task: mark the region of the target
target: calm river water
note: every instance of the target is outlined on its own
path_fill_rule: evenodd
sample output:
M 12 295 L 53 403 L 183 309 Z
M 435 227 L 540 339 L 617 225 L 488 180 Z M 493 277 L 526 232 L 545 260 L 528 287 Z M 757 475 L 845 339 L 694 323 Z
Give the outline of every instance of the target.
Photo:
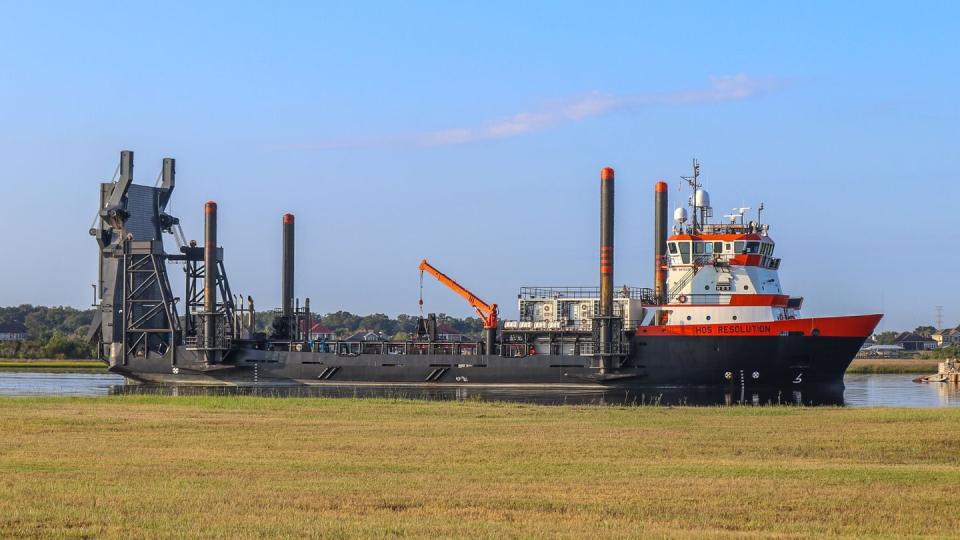
M 960 386 L 945 383 L 919 384 L 911 382 L 916 375 L 895 375 L 879 374 L 846 376 L 844 390 L 798 392 L 792 388 L 759 390 L 732 388 L 697 389 L 687 388 L 652 388 L 602 391 L 588 390 L 524 390 L 502 389 L 379 387 L 340 386 L 301 388 L 260 387 L 256 388 L 147 386 L 127 383 L 121 376 L 109 374 L 13 372 L 0 372 L 0 396 L 100 396 L 122 394 L 218 395 L 225 394 L 252 394 L 277 397 L 290 396 L 357 397 L 369 396 L 433 399 L 459 399 L 502 400 L 554 404 L 569 403 L 624 404 L 659 404 L 663 405 L 686 404 L 704 405 L 721 404 L 751 404 L 756 405 L 779 404 L 915 407 L 960 407 Z

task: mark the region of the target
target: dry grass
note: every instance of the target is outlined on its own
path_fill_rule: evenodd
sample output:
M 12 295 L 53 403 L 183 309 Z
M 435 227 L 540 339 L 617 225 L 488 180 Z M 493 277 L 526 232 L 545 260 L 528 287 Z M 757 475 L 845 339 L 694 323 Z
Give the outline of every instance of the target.
M 846 373 L 859 374 L 933 374 L 937 372 L 938 368 L 938 363 L 943 360 L 918 358 L 916 359 L 854 359 Z
M 759 408 L 615 408 L 476 403 L 320 399 L 113 397 L 109 398 L 7 398 L 0 402 L 0 536 L 73 537 L 354 537 L 596 537 L 772 537 L 954 535 L 960 530 L 960 410 Z

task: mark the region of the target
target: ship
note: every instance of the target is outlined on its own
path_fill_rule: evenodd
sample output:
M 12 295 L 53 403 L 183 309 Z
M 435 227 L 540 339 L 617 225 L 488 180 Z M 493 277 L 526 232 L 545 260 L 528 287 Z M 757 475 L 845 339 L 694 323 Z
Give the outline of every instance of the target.
M 233 293 L 217 236 L 218 204 L 206 202 L 203 243 L 186 240 L 178 218 L 166 212 L 176 183 L 175 159 L 164 158 L 156 186 L 133 183 L 133 151 L 123 151 L 113 180 L 99 184 L 100 203 L 91 233 L 98 245 L 99 271 L 90 337 L 108 369 L 134 382 L 185 385 L 273 386 L 380 385 L 445 388 L 605 388 L 644 387 L 842 388 L 845 370 L 883 315 L 802 317 L 803 298 L 782 293 L 778 273 L 781 262 L 759 208 L 756 219 L 747 220 L 745 207 L 714 224 L 708 193 L 702 187 L 696 160 L 692 175 L 681 177 L 692 188 L 687 206 L 677 207 L 669 224 L 667 182 L 654 183 L 654 287 L 614 287 L 614 169 L 605 166 L 600 173 L 599 287 L 522 287 L 518 296 L 518 319 L 501 321 L 497 305 L 483 300 L 423 259 L 420 271 L 435 278 L 468 301 L 483 321 L 483 335 L 474 339 L 452 339 L 439 331 L 435 315 L 420 315 L 416 331 L 407 339 L 346 340 L 311 332 L 317 321 L 308 297 L 301 303 L 295 294 L 295 217 L 289 213 L 281 217 L 280 307 L 268 313 L 272 322 L 267 331 L 258 331 L 257 321 L 266 314 L 256 311 L 253 298 Z M 182 298 L 173 294 L 168 266 L 179 265 L 184 273 Z M 166 251 L 165 243 L 173 241 L 177 250 Z

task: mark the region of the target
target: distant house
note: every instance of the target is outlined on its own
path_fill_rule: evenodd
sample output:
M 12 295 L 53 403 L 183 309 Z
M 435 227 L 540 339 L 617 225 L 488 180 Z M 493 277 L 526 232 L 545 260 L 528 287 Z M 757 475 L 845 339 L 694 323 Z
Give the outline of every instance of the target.
M 960 344 L 960 327 L 937 331 L 931 337 L 937 344 L 938 347 L 946 347 Z
M 442 323 L 437 325 L 437 337 L 439 341 L 456 342 L 460 342 L 464 341 L 464 336 L 451 326 Z
M 917 334 L 913 332 L 902 332 L 894 340 L 894 345 L 900 345 L 906 351 L 923 351 L 936 349 L 937 343 L 934 339 Z
M 0 341 L 20 341 L 27 340 L 29 336 L 28 335 L 26 326 L 21 323 L 14 322 L 12 323 L 0 323 Z
M 313 322 L 307 339 L 312 340 L 324 340 L 328 341 L 334 339 L 334 331 L 318 322 Z M 306 325 L 306 321 L 301 321 L 301 331 L 303 332 Z
M 352 342 L 380 341 L 384 340 L 383 339 L 382 335 L 376 332 L 367 330 L 361 330 L 347 337 L 345 341 Z

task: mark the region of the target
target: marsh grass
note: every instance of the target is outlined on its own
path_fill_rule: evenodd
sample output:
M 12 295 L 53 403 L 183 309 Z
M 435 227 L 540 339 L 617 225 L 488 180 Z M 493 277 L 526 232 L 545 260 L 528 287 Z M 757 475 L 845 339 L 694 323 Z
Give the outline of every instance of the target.
M 937 372 L 938 368 L 938 363 L 942 360 L 918 358 L 916 359 L 855 359 L 848 368 L 846 372 L 850 374 L 933 374 Z
M 772 537 L 954 535 L 960 528 L 960 410 L 763 407 L 607 407 L 369 399 L 288 399 L 220 396 L 204 397 L 125 396 L 102 398 L 0 398 L 0 536 L 101 537 L 253 537 L 276 536 L 353 537 L 485 536 L 490 537 Z

